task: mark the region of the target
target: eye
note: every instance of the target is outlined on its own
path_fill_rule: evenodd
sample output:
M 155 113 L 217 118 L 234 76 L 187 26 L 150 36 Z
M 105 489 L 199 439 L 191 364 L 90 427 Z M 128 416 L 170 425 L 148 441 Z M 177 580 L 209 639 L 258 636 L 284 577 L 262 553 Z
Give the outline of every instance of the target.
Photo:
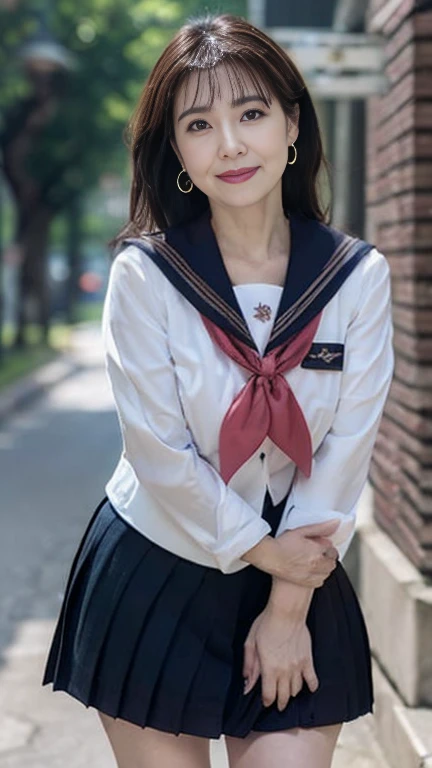
M 256 109 L 251 109 L 244 113 L 246 115 L 248 114 L 255 113 L 261 116 L 262 115 L 264 115 L 264 113 L 262 110 Z M 252 122 L 257 120 L 247 120 L 247 122 Z
M 192 131 L 192 126 L 199 124 L 206 123 L 206 121 L 202 119 L 198 119 L 200 120 L 196 120 L 189 125 L 187 130 L 189 131 L 196 132 L 200 132 L 199 130 L 197 131 Z
M 203 119 L 199 119 L 194 121 L 189 125 L 187 130 L 193 132 L 201 132 L 201 129 L 193 130 L 192 127 L 200 124 L 209 124 Z M 245 112 L 242 116 L 253 114 L 257 114 L 262 117 L 265 113 L 261 110 L 257 109 L 250 109 Z M 253 122 L 257 120 L 255 119 L 249 120 L 249 119 L 245 122 Z

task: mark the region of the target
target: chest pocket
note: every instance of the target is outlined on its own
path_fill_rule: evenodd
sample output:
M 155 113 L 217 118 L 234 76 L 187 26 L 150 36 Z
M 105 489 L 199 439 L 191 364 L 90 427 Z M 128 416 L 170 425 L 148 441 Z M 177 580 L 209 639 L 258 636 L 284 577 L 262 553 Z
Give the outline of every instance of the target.
M 343 371 L 344 351 L 344 345 L 339 343 L 332 343 L 321 342 L 317 343 L 313 343 L 308 353 L 301 363 L 301 367 L 306 369 Z

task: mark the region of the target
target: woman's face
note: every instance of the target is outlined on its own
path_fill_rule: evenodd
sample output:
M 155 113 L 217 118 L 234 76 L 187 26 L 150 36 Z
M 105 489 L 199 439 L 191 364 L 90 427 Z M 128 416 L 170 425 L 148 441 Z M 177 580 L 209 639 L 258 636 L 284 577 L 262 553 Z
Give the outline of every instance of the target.
M 197 74 L 193 72 L 186 85 L 182 86 L 176 95 L 173 112 L 175 143 L 171 142 L 180 162 L 185 168 L 190 179 L 210 200 L 225 206 L 249 206 L 264 198 L 279 184 L 287 163 L 289 147 L 296 139 L 298 134 L 298 112 L 295 123 L 290 121 L 274 96 L 269 107 L 259 98 L 250 80 L 246 80 L 245 95 L 248 102 L 232 106 L 232 89 L 224 66 L 219 66 L 217 72 L 220 91 L 216 89 L 215 99 L 211 111 L 204 106 L 210 101 L 208 78 L 201 78 L 200 91 L 193 113 L 185 114 L 193 102 L 197 85 Z M 257 172 L 248 179 L 237 183 L 227 183 L 217 176 L 227 171 L 258 167 Z M 179 180 L 182 187 L 182 179 L 187 180 L 183 175 Z

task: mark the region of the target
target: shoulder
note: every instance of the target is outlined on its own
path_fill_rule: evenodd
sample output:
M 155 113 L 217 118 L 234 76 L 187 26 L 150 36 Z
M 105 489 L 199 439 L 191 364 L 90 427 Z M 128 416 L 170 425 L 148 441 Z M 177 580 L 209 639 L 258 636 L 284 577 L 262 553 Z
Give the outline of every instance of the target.
M 328 266 L 331 262 L 337 269 L 341 268 L 343 272 L 347 264 L 352 261 L 351 268 L 347 267 L 349 275 L 342 285 L 343 291 L 349 291 L 352 285 L 366 284 L 371 279 L 388 279 L 390 271 L 388 262 L 385 256 L 374 244 L 338 227 L 330 223 L 316 219 L 309 219 L 296 213 L 294 222 L 299 228 L 300 236 L 304 237 L 304 242 L 308 241 L 307 250 L 317 253 L 317 258 L 322 260 L 322 269 L 325 274 Z
M 327 232 L 327 236 L 331 237 L 336 246 L 336 251 L 344 247 L 344 242 L 348 241 L 348 252 L 346 257 L 349 262 L 350 258 L 358 258 L 359 254 L 363 254 L 356 265 L 346 282 L 346 288 L 350 288 L 351 285 L 356 285 L 358 291 L 360 282 L 362 288 L 372 287 L 375 282 L 381 283 L 390 281 L 390 268 L 389 263 L 385 255 L 371 242 L 364 240 L 331 225 L 321 223 L 321 228 Z
M 344 265 L 353 259 L 353 267 L 337 292 L 347 308 L 351 320 L 360 313 L 369 312 L 372 304 L 376 304 L 388 308 L 391 303 L 391 274 L 389 262 L 383 252 L 372 243 L 330 225 L 320 224 L 321 228 L 326 231 L 326 236 L 330 237 L 335 246 L 336 251 L 344 248 L 344 242 L 348 246 L 345 250 L 345 261 L 341 268 L 344 272 Z
M 387 259 L 383 253 L 375 247 L 371 247 L 369 251 L 362 257 L 342 287 L 347 304 L 349 323 L 358 320 L 362 324 L 374 323 L 377 317 L 384 318 L 391 315 L 392 311 L 391 292 L 391 277 L 389 264 Z
M 380 314 L 391 315 L 392 310 L 391 281 L 390 267 L 388 261 L 382 252 L 374 246 L 361 260 L 358 266 L 360 269 L 360 286 L 357 280 L 357 294 L 354 314 L 366 317 L 373 315 L 378 312 Z
M 353 250 L 351 250 L 351 255 L 360 251 L 365 251 L 365 255 L 360 260 L 355 270 L 357 278 L 361 276 L 364 277 L 375 274 L 389 274 L 390 270 L 388 261 L 384 254 L 372 243 L 336 227 L 331 224 L 326 224 L 320 221 L 319 228 L 325 235 L 333 241 L 336 250 L 343 246 L 345 240 L 351 240 L 353 245 Z
M 122 321 L 133 318 L 137 322 L 150 318 L 165 326 L 167 317 L 166 278 L 151 257 L 151 246 L 146 239 L 137 244 L 125 243 L 117 250 L 111 263 L 108 284 L 105 299 L 105 315 L 110 317 L 111 322 Z
M 133 243 L 127 241 L 122 244 L 115 254 L 110 267 L 110 282 L 111 286 L 127 285 L 132 282 L 136 288 L 147 289 L 151 288 L 158 289 L 163 285 L 164 281 L 161 271 L 155 262 L 153 256 L 154 252 L 152 240 L 153 235 L 147 235 L 147 232 L 144 237 L 134 239 Z
M 359 292 L 359 301 L 362 297 L 361 295 L 364 291 L 363 297 L 371 291 L 377 290 L 380 286 L 382 289 L 385 285 L 389 286 L 391 276 L 389 262 L 383 253 L 375 246 L 371 246 L 364 256 L 360 260 L 347 282 L 354 284 Z
M 358 309 L 373 296 L 373 300 L 389 301 L 390 295 L 391 276 L 389 263 L 386 257 L 379 249 L 371 245 L 369 249 L 366 253 L 359 261 L 346 282 L 346 287 L 352 294 Z

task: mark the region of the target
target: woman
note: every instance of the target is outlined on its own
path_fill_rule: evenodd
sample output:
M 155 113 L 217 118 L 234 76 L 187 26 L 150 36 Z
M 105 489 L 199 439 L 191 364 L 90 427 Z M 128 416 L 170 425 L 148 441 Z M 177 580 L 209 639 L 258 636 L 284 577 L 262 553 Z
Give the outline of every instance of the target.
M 341 562 L 353 536 L 356 503 L 363 488 L 393 368 L 389 270 L 384 256 L 371 245 L 327 225 L 317 194 L 318 175 L 324 159 L 314 106 L 302 77 L 286 53 L 262 32 L 237 16 L 223 15 L 190 21 L 173 38 L 149 75 L 133 124 L 133 174 L 130 221 L 121 235 L 110 275 L 102 326 L 107 366 L 123 438 L 123 453 L 85 532 L 72 565 L 43 680 L 97 709 L 120 768 L 208 768 L 210 739 L 225 734 L 230 768 L 328 768 L 342 723 L 372 710 L 373 698 L 368 637 L 359 603 Z

